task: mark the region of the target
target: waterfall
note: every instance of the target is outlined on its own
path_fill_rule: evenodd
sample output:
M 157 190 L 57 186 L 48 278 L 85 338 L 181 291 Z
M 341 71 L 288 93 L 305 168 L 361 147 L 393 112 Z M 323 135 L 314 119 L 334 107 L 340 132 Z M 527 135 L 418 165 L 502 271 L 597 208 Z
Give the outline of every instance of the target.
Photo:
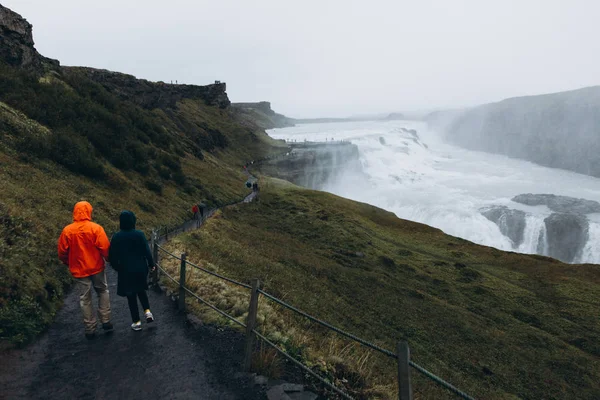
M 576 260 L 576 262 L 589 263 L 600 264 L 600 250 L 598 244 L 600 241 L 600 223 L 590 222 L 588 234 L 589 234 L 588 240 L 582 252 L 580 260 Z
M 298 125 L 294 127 L 273 130 L 268 133 L 278 139 L 291 139 L 301 142 L 306 140 L 321 142 L 332 139 L 350 141 L 354 146 L 325 145 L 326 154 L 320 154 L 317 160 L 306 155 L 305 165 L 295 162 L 300 183 L 304 178 L 307 186 L 380 207 L 395 213 L 398 217 L 434 226 L 449 234 L 498 249 L 543 255 L 556 254 L 558 249 L 549 249 L 549 243 L 557 242 L 550 236 L 561 232 L 547 232 L 544 220 L 551 212 L 549 208 L 511 203 L 510 199 L 516 195 L 528 193 L 544 193 L 600 201 L 600 179 L 557 169 L 552 169 L 498 155 L 471 151 L 448 145 L 422 123 L 414 121 L 363 121 L 356 122 Z M 565 238 L 564 248 L 577 246 L 576 262 L 600 262 L 600 212 L 596 224 L 590 223 L 589 238 L 581 238 L 588 243 L 574 243 L 574 237 Z M 493 221 L 481 214 L 481 209 L 491 206 L 504 206 L 513 211 L 498 215 Z M 411 132 L 414 128 L 418 133 L 418 138 Z
M 546 228 L 544 221 L 544 217 L 542 216 L 528 214 L 526 217 L 526 222 L 523 237 L 523 241 L 516 250 L 516 251 L 524 253 L 548 255 L 548 250 Z

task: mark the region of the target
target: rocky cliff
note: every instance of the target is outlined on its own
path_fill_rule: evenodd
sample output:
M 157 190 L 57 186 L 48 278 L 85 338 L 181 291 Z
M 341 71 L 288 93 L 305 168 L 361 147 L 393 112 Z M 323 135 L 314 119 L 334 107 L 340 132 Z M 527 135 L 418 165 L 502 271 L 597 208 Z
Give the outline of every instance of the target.
M 32 27 L 22 16 L 7 8 L 0 5 L 0 62 L 10 66 L 35 72 L 39 75 L 43 75 L 51 71 L 55 76 L 66 75 L 73 77 L 83 77 L 94 81 L 103 85 L 106 89 L 120 98 L 131 102 L 146 109 L 163 108 L 173 108 L 178 101 L 188 98 L 204 100 L 206 104 L 225 108 L 229 106 L 230 102 L 226 93 L 226 84 L 218 82 L 214 84 L 204 86 L 188 85 L 175 85 L 138 79 L 131 75 L 92 68 L 74 67 L 61 67 L 58 61 L 47 58 L 39 54 L 34 46 Z
M 290 118 L 287 117 L 272 110 L 270 102 L 264 101 L 253 103 L 246 102 L 244 103 L 233 103 L 232 106 L 233 111 L 242 119 L 249 120 L 265 129 L 280 128 L 294 126 L 294 121 Z
M 550 210 L 551 214 L 539 215 L 535 218 L 542 221 L 542 229 L 529 231 L 529 235 L 537 236 L 527 238 L 535 244 L 533 250 L 539 254 L 546 255 L 568 263 L 580 262 L 583 250 L 590 239 L 589 234 L 590 221 L 586 215 L 600 212 L 600 203 L 594 201 L 550 194 L 534 194 L 528 193 L 518 195 L 512 198 L 513 202 L 530 206 L 545 206 Z M 498 226 L 502 234 L 512 241 L 514 249 L 519 249 L 525 238 L 527 227 L 527 217 L 531 215 L 521 210 L 512 209 L 505 206 L 492 206 L 487 208 L 480 210 L 483 215 Z
M 226 93 L 226 84 L 221 82 L 203 86 L 179 84 L 169 84 L 162 82 L 153 82 L 137 78 L 131 75 L 106 70 L 83 67 L 62 67 L 64 73 L 84 76 L 100 84 L 123 100 L 130 101 L 146 109 L 163 108 L 173 108 L 177 102 L 183 99 L 203 99 L 207 105 L 218 106 L 223 109 L 229 106 L 230 102 Z
M 59 62 L 42 56 L 35 50 L 32 29 L 32 25 L 28 22 L 20 15 L 9 9 L 0 5 L 0 61 L 12 66 L 23 67 L 41 71 L 49 69 L 55 69 L 59 66 Z
M 259 167 L 262 172 L 291 182 L 300 186 L 323 191 L 329 183 L 342 179 L 346 174 L 354 176 L 361 173 L 361 168 L 359 160 L 359 154 L 357 146 L 349 143 L 330 144 L 312 143 L 290 144 L 290 150 L 287 154 L 262 162 Z
M 600 176 L 600 92 L 600 86 L 565 92 L 543 95 L 514 98 L 462 111 L 455 111 L 431 114 L 427 120 L 435 127 L 443 131 L 448 141 L 469 149 L 491 152 L 531 161 L 544 166 L 566 169 L 595 176 Z

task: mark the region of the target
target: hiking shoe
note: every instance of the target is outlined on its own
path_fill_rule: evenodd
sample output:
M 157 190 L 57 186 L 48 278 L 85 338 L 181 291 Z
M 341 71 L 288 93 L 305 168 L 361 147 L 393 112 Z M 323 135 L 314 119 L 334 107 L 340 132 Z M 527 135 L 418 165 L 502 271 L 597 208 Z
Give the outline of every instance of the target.
M 149 323 L 154 322 L 154 320 L 152 312 L 148 309 L 146 311 L 145 309 L 145 314 L 146 322 Z
M 132 330 L 136 331 L 140 331 L 142 328 L 141 321 L 138 321 L 131 324 L 131 326 Z
M 114 327 L 112 323 L 109 321 L 110 322 L 103 323 L 102 326 L 103 330 L 107 332 L 109 332 L 113 331 Z
M 91 340 L 93 340 L 96 336 L 95 332 L 90 332 L 92 333 L 85 333 L 85 335 L 86 339 Z

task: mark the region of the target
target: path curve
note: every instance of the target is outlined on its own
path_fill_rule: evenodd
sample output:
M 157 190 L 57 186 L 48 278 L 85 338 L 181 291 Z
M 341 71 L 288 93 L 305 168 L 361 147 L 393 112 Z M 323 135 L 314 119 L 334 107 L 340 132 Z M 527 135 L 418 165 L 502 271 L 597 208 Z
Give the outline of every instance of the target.
M 1 354 L 0 373 L 0 399 L 128 399 L 132 398 L 155 399 L 264 399 L 264 394 L 259 387 L 250 386 L 248 379 L 235 377 L 242 363 L 244 346 L 243 338 L 236 332 L 205 325 L 197 329 L 188 328 L 185 316 L 177 312 L 173 302 L 164 295 L 149 290 L 150 305 L 157 321 L 152 324 L 144 324 L 141 332 L 135 332 L 130 329 L 130 318 L 126 299 L 116 295 L 117 275 L 111 268 L 107 268 L 114 332 L 108 335 L 100 330 L 96 339 L 90 341 L 85 338 L 77 294 L 73 289 L 65 298 L 64 305 L 47 331 L 37 341 L 22 349 L 12 350 Z M 252 193 L 243 202 L 251 201 L 256 193 Z

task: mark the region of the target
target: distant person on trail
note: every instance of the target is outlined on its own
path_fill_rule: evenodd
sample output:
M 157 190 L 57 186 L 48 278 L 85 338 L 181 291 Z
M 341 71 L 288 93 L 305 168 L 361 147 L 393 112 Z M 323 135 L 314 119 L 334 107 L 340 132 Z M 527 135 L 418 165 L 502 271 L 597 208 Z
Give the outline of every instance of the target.
M 198 206 L 200 216 L 200 220 L 202 220 L 204 216 L 204 212 L 206 208 L 206 205 L 203 203 L 199 203 Z
M 143 232 L 135 229 L 136 219 L 135 214 L 130 211 L 123 211 L 120 215 L 120 230 L 112 238 L 109 255 L 109 259 L 112 266 L 118 273 L 117 295 L 127 298 L 132 320 L 131 328 L 135 331 L 142 330 L 137 301 L 138 297 L 142 305 L 146 322 L 150 323 L 154 321 L 146 291 L 148 287 L 147 283 L 148 273 L 156 268 L 147 240 Z
M 92 302 L 92 286 L 98 297 L 98 313 L 100 317 L 103 329 L 108 332 L 112 331 L 110 301 L 105 268 L 105 261 L 108 257 L 110 244 L 103 228 L 99 225 L 91 221 L 93 208 L 90 203 L 83 201 L 75 205 L 73 211 L 73 223 L 63 229 L 58 242 L 58 257 L 63 264 L 67 265 L 75 281 L 79 296 L 85 330 L 85 338 L 94 339 L 97 326 L 96 315 L 93 309 Z
M 198 205 L 194 204 L 192 208 L 193 218 L 195 220 L 199 219 L 198 218 L 198 215 L 199 209 Z

